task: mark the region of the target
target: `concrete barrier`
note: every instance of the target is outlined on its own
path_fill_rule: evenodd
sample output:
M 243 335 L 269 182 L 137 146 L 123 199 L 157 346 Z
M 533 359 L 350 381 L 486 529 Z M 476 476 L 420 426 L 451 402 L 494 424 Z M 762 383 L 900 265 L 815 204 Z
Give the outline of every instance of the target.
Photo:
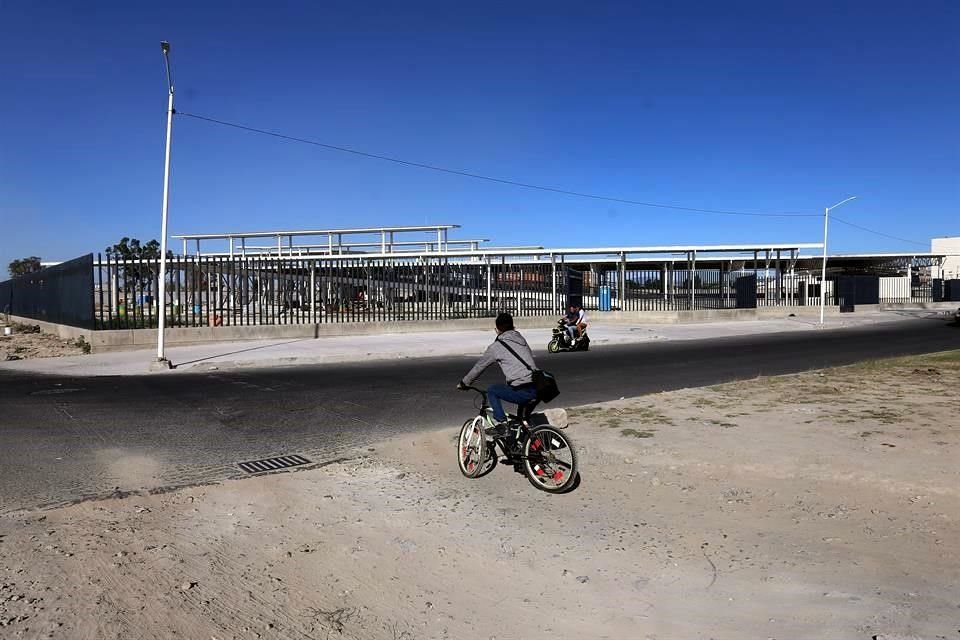
M 39 326 L 42 332 L 58 336 L 63 339 L 72 340 L 82 337 L 88 342 L 91 342 L 91 337 L 95 332 L 91 330 L 37 320 L 31 318 L 9 315 L 9 322 L 31 326 Z
M 166 329 L 165 342 L 168 347 L 223 342 L 331 337 L 473 330 L 492 330 L 495 321 L 491 318 L 384 322 L 330 323 L 286 325 L 226 326 Z M 813 306 L 796 307 L 762 307 L 754 309 L 729 309 L 686 311 L 634 311 L 588 312 L 588 321 L 592 324 L 668 324 L 784 318 L 791 314 L 804 317 L 818 316 L 820 308 Z M 12 321 L 30 325 L 39 325 L 42 331 L 67 339 L 85 338 L 95 353 L 154 348 L 157 342 L 157 329 L 89 330 L 11 316 Z M 549 328 L 556 324 L 558 316 L 514 318 L 518 329 Z M 883 305 L 857 305 L 857 311 L 875 311 Z M 826 313 L 832 316 L 839 313 L 838 307 L 827 307 Z

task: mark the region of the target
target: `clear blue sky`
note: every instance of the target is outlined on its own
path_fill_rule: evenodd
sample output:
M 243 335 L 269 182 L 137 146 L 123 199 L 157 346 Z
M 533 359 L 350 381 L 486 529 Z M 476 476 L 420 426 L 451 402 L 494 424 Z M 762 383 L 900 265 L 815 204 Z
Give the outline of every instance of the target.
M 159 238 L 166 91 L 159 40 L 171 41 L 178 109 L 369 151 L 502 177 L 625 198 L 697 207 L 757 211 L 817 211 L 851 194 L 860 198 L 835 213 L 855 223 L 914 240 L 960 232 L 960 4 L 952 0 L 910 2 L 547 2 L 537 3 L 193 2 L 43 2 L 0 0 L 0 265 L 26 254 L 61 260 L 110 245 L 121 237 Z M 270 139 L 185 118 L 176 118 L 170 233 L 397 224 L 460 223 L 462 237 L 491 237 L 498 242 L 566 246 L 628 244 L 817 241 L 822 232 L 820 219 L 762 219 L 696 215 L 568 197 L 402 167 Z M 832 251 L 925 250 L 833 224 Z

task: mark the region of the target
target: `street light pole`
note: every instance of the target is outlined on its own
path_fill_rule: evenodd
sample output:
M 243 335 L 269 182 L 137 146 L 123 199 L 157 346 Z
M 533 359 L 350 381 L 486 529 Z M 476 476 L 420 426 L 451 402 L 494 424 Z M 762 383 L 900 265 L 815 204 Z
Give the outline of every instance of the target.
M 824 326 L 825 299 L 826 295 L 826 274 L 827 252 L 828 224 L 829 212 L 834 209 L 856 198 L 856 196 L 852 196 L 830 207 L 825 207 L 824 218 L 824 234 L 823 247 L 822 270 L 820 286 L 820 326 Z
M 165 63 L 168 88 L 168 101 L 163 192 L 162 207 L 161 239 L 159 281 L 158 324 L 157 364 L 162 368 L 171 368 L 170 362 L 166 359 L 164 349 L 164 340 L 166 305 L 166 270 L 167 248 L 167 229 L 169 194 L 172 125 L 174 111 L 174 88 L 172 80 L 169 56 L 170 46 L 168 42 L 162 41 L 161 48 Z

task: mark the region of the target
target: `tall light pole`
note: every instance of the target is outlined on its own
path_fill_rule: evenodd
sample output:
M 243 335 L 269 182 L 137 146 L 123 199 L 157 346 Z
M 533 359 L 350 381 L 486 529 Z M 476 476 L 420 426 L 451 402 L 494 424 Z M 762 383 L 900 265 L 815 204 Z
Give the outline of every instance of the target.
M 830 211 L 856 198 L 856 196 L 852 196 L 830 207 L 825 208 L 824 217 L 824 233 L 823 248 L 822 271 L 820 286 L 820 327 L 824 324 L 825 299 L 826 295 L 826 274 L 827 252 L 828 220 Z
M 166 270 L 167 248 L 167 229 L 169 194 L 172 123 L 174 112 L 174 93 L 169 56 L 170 50 L 170 44 L 162 40 L 161 47 L 165 64 L 168 88 L 168 101 L 163 191 L 159 280 L 158 327 L 157 363 L 160 368 L 171 368 L 171 363 L 165 358 L 164 345 L 165 318 L 166 312 Z

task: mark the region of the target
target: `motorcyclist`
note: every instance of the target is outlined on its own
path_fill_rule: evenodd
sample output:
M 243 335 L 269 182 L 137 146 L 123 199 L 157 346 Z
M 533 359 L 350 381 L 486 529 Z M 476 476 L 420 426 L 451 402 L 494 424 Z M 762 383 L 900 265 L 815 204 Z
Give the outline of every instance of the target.
M 513 317 L 508 313 L 500 313 L 496 319 L 497 340 L 491 343 L 475 366 L 468 372 L 457 386 L 458 390 L 465 390 L 490 366 L 495 363 L 499 364 L 508 384 L 490 385 L 487 390 L 488 400 L 495 421 L 494 434 L 504 436 L 510 423 L 502 405 L 504 400 L 518 405 L 518 409 L 524 407 L 531 408 L 537 401 L 536 388 L 533 383 L 532 372 L 536 367 L 532 352 L 524 337 L 514 329 Z
M 565 328 L 569 336 L 570 345 L 574 342 L 578 335 L 578 329 L 586 324 L 586 316 L 585 312 L 580 305 L 572 304 L 568 307 L 568 311 L 564 318 L 565 322 Z

